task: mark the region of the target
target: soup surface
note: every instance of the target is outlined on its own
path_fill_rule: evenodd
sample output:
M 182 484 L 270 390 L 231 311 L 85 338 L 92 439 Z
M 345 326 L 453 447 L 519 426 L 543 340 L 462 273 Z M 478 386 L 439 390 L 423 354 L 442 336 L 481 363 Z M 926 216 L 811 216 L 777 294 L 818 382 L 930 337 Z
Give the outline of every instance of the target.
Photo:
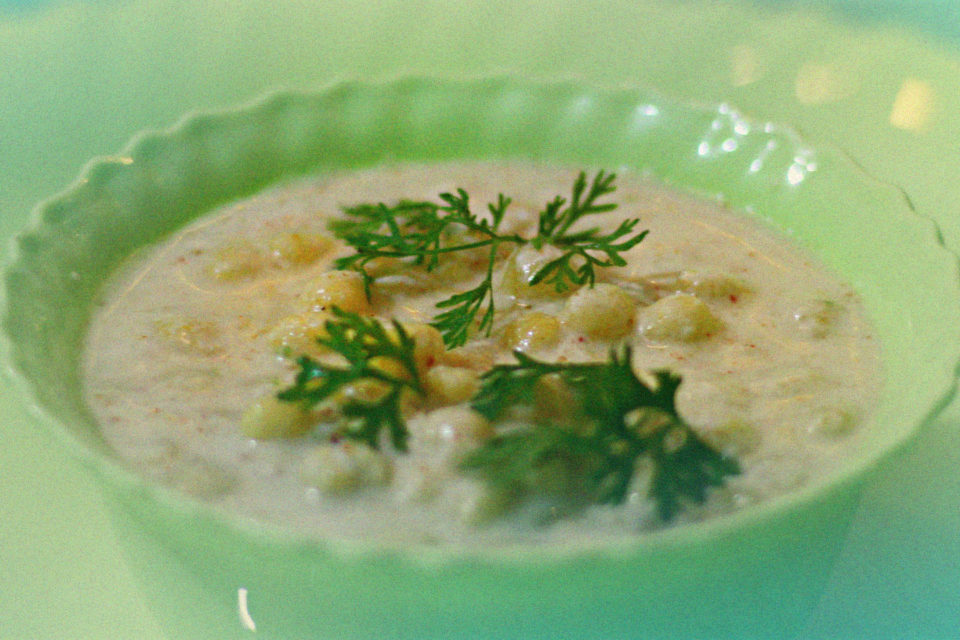
M 549 203 L 562 194 L 570 208 L 577 171 L 512 163 L 384 167 L 287 184 L 221 208 L 128 260 L 105 289 L 90 328 L 84 364 L 85 395 L 109 442 L 123 459 L 143 474 L 229 510 L 327 537 L 438 544 L 511 544 L 616 539 L 729 512 L 787 493 L 832 470 L 854 453 L 880 387 L 878 349 L 856 293 L 777 234 L 715 201 L 690 197 L 638 176 L 618 175 L 615 191 L 596 199 L 618 207 L 589 213 L 565 231 L 568 236 L 590 228 L 613 235 L 624 220 L 640 220 L 617 239 L 637 242 L 617 253 L 626 264 L 595 267 L 593 286 L 569 275 L 562 286 L 529 280 L 565 252 L 561 242 L 536 243 Z M 384 257 L 344 264 L 367 238 L 329 227 L 332 220 L 369 221 L 370 211 L 402 216 L 406 233 L 423 231 L 397 203 L 408 201 L 440 220 L 438 193 L 469 193 L 469 208 L 507 241 L 483 245 L 488 236 L 454 223 L 439 236 L 452 250 L 427 259 Z M 675 413 L 631 405 L 619 424 L 630 436 L 588 451 L 605 424 L 587 405 L 614 358 L 629 359 L 636 383 L 655 392 L 669 379 L 650 372 L 667 371 L 679 378 Z M 516 351 L 546 365 L 590 364 L 578 395 L 576 381 L 554 371 L 514 394 L 517 406 L 477 406 L 496 366 L 518 365 Z M 358 340 L 357 323 L 373 318 L 394 350 L 407 346 L 408 360 L 375 354 L 364 361 L 364 377 L 329 342 L 338 326 L 345 341 Z M 437 316 L 464 306 L 437 304 L 484 284 L 493 282 L 491 323 L 480 326 L 492 300 L 482 297 L 459 339 Z M 396 410 L 371 436 L 348 407 L 365 411 L 375 404 Z M 309 395 L 334 372 L 352 371 L 355 377 L 321 399 Z M 499 220 L 488 207 L 501 193 L 512 198 Z M 673 429 L 656 446 L 647 444 L 660 427 Z M 701 465 L 691 476 L 678 464 Z

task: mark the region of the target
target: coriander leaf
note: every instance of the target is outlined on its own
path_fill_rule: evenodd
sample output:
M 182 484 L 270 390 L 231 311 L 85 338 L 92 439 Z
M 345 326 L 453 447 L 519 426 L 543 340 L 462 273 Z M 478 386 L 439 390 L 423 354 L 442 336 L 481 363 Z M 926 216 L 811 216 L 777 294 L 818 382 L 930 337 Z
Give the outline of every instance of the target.
M 591 443 L 573 432 L 545 422 L 532 429 L 518 429 L 497 436 L 468 454 L 460 463 L 460 469 L 480 473 L 495 493 L 510 496 L 515 499 L 532 492 L 557 494 L 563 497 L 582 497 L 584 483 L 578 480 L 578 476 L 582 476 L 584 467 L 596 466 L 599 459 Z
M 521 480 L 535 476 L 547 465 L 559 462 L 582 482 L 594 503 L 623 503 L 639 460 L 648 460 L 653 468 L 649 495 L 656 503 L 659 516 L 666 522 L 673 518 L 686 502 L 703 503 L 709 487 L 722 486 L 727 476 L 739 474 L 739 464 L 706 444 L 675 410 L 675 395 L 682 379 L 667 371 L 654 372 L 655 384 L 648 387 L 632 370 L 630 349 L 611 352 L 608 362 L 590 363 L 546 363 L 516 351 L 517 364 L 498 365 L 481 377 L 481 387 L 471 403 L 474 409 L 494 421 L 520 406 L 532 406 L 536 401 L 535 386 L 546 376 L 557 376 L 576 396 L 584 419 L 575 424 L 539 423 L 497 435 L 467 455 L 461 467 L 478 473 L 494 486 L 536 491 L 536 486 L 525 486 Z
M 369 298 L 370 286 L 374 279 L 367 270 L 369 263 L 378 258 L 403 258 L 430 271 L 436 267 L 441 255 L 490 246 L 488 266 L 484 280 L 475 288 L 438 303 L 438 309 L 448 309 L 436 317 L 433 325 L 440 330 L 447 347 L 459 346 L 465 343 L 479 311 L 486 307 L 477 329 L 488 334 L 492 326 L 494 312 L 493 299 L 493 269 L 499 245 L 504 242 L 522 244 L 527 241 L 516 235 L 497 233 L 511 200 L 500 193 L 496 203 L 488 204 L 491 220 L 480 218 L 470 210 L 469 195 L 461 188 L 454 193 L 442 193 L 439 197 L 443 204 L 402 200 L 395 206 L 363 204 L 343 209 L 348 218 L 331 222 L 330 227 L 333 233 L 355 249 L 355 253 L 341 258 L 334 262 L 336 268 L 359 270 L 363 276 Z
M 343 209 L 347 218 L 333 221 L 328 225 L 334 235 L 353 247 L 357 253 L 337 259 L 334 264 L 337 269 L 362 269 L 375 258 L 411 258 L 414 265 L 422 265 L 429 271 L 435 269 L 442 254 L 477 248 L 504 241 L 522 243 L 524 239 L 514 235 L 498 235 L 496 231 L 511 200 L 500 194 L 496 205 L 489 205 L 494 224 L 471 213 L 469 206 L 469 195 L 461 188 L 454 193 L 442 193 L 439 197 L 445 205 L 430 202 L 403 200 L 392 206 L 384 204 L 361 204 Z M 455 233 L 457 228 L 474 234 Z
M 596 267 L 622 266 L 626 265 L 626 261 L 620 254 L 640 243 L 648 233 L 647 229 L 620 242 L 616 242 L 630 233 L 639 220 L 634 219 L 625 221 L 613 232 L 603 235 L 597 235 L 597 230 L 592 230 L 572 236 L 563 236 L 550 244 L 565 251 L 562 255 L 544 265 L 530 280 L 530 286 L 544 282 L 553 283 L 558 293 L 568 290 L 572 284 L 593 286 L 596 280 Z M 573 262 L 579 258 L 579 266 L 575 267 Z M 595 254 L 606 254 L 606 259 Z
M 566 451 L 577 447 L 573 434 L 550 425 L 544 425 L 540 428 L 519 430 L 500 435 L 485 446 L 474 451 L 461 463 L 461 468 L 484 470 L 497 469 L 496 474 L 490 474 L 490 480 L 503 488 L 512 488 L 526 481 L 531 469 L 536 468 L 556 459 Z
M 421 394 L 424 390 L 418 374 L 414 357 L 414 342 L 399 322 L 393 321 L 389 330 L 378 320 L 336 308 L 332 309 L 336 319 L 327 321 L 325 327 L 327 335 L 316 341 L 342 357 L 346 365 L 333 366 L 302 355 L 297 361 L 300 368 L 292 386 L 277 394 L 280 400 L 313 406 L 322 401 L 333 398 L 340 392 L 366 384 L 372 392 L 365 397 L 359 393 L 347 394 L 337 402 L 346 422 L 339 432 L 341 436 L 362 441 L 374 448 L 379 448 L 381 430 L 387 429 L 393 446 L 399 451 L 406 451 L 407 430 L 402 416 L 401 397 L 405 388 Z M 392 368 L 384 364 L 395 361 L 401 370 L 399 374 L 391 373 Z
M 488 203 L 489 218 L 482 218 L 471 212 L 469 195 L 462 189 L 438 195 L 441 202 L 402 200 L 395 205 L 363 204 L 343 209 L 347 218 L 330 223 L 331 231 L 354 249 L 355 253 L 335 260 L 335 268 L 357 270 L 362 274 L 368 298 L 375 279 L 368 270 L 370 263 L 379 258 L 401 258 L 432 272 L 444 255 L 484 247 L 490 248 L 485 277 L 475 288 L 454 295 L 436 305 L 441 311 L 432 324 L 440 330 L 448 348 L 464 345 L 473 329 L 489 335 L 494 319 L 493 272 L 501 244 L 532 245 L 538 250 L 549 245 L 561 250 L 560 256 L 547 263 L 536 272 L 528 284 L 551 283 L 559 293 L 581 285 L 594 286 L 598 268 L 627 264 L 622 254 L 641 242 L 648 231 L 635 232 L 638 219 L 625 220 L 612 232 L 602 233 L 596 228 L 570 232 L 571 227 L 585 216 L 614 210 L 617 204 L 598 202 L 601 198 L 613 192 L 615 176 L 600 170 L 588 185 L 586 174 L 581 171 L 573 185 L 570 199 L 558 196 L 548 203 L 538 217 L 537 236 L 530 238 L 501 233 L 498 229 L 512 200 L 500 193 L 495 203 Z
M 449 223 L 439 216 L 440 208 L 436 203 L 403 200 L 393 206 L 382 204 L 363 204 L 347 208 L 343 211 L 350 218 L 332 221 L 329 227 L 334 234 L 356 250 L 355 254 L 339 258 L 334 264 L 339 269 L 355 269 L 363 271 L 365 266 L 374 259 L 384 257 L 411 257 L 416 265 L 425 265 L 429 270 L 436 266 L 442 235 Z
M 630 235 L 638 223 L 638 219 L 623 220 L 614 231 L 602 235 L 596 227 L 569 234 L 570 227 L 587 215 L 607 212 L 617 208 L 615 203 L 597 204 L 598 199 L 615 191 L 615 174 L 607 174 L 601 170 L 595 175 L 585 196 L 583 192 L 587 189 L 586 174 L 581 171 L 574 183 L 569 205 L 564 208 L 567 200 L 559 196 L 545 206 L 539 217 L 538 234 L 531 242 L 538 249 L 549 244 L 563 252 L 559 257 L 547 263 L 534 275 L 529 284 L 534 285 L 544 282 L 553 284 L 556 291 L 563 292 L 580 285 L 593 286 L 596 280 L 596 267 L 625 266 L 626 260 L 620 255 L 640 243 L 647 236 L 647 230 Z
M 685 498 L 701 504 L 706 498 L 706 490 L 710 487 L 719 487 L 724 484 L 726 476 L 739 474 L 740 470 L 737 462 L 712 448 L 699 438 L 689 436 L 685 430 L 663 430 L 651 447 L 650 454 L 655 463 L 650 492 L 657 499 L 658 511 L 662 519 L 669 520 L 682 509 L 682 502 Z
M 498 194 L 498 200 L 496 204 L 491 203 L 487 206 L 491 214 L 493 222 L 492 226 L 494 230 L 498 229 L 501 223 L 507 208 L 511 204 L 512 200 L 506 197 L 502 194 Z
M 571 198 L 567 207 L 563 208 L 568 201 L 560 196 L 556 196 L 554 200 L 547 204 L 544 210 L 539 216 L 538 231 L 537 237 L 543 242 L 563 236 L 572 225 L 585 215 L 610 211 L 616 208 L 616 204 L 608 203 L 600 205 L 596 204 L 596 199 L 613 192 L 616 188 L 613 184 L 616 174 L 607 174 L 601 169 L 594 177 L 586 197 L 581 201 L 586 185 L 586 172 L 580 172 L 573 185 Z
M 472 408 L 491 421 L 498 419 L 511 408 L 521 405 L 532 405 L 534 401 L 535 386 L 540 379 L 559 370 L 564 365 L 547 363 L 536 360 L 517 349 L 513 354 L 518 363 L 497 365 L 483 374 L 480 387 L 471 401 Z
M 439 309 L 448 309 L 436 316 L 431 324 L 441 332 L 445 344 L 449 349 L 466 344 L 471 326 L 475 323 L 477 315 L 486 302 L 486 308 L 476 329 L 489 335 L 493 323 L 494 311 L 493 284 L 493 258 L 498 245 L 493 244 L 490 251 L 491 255 L 484 280 L 475 288 L 454 295 L 436 304 Z

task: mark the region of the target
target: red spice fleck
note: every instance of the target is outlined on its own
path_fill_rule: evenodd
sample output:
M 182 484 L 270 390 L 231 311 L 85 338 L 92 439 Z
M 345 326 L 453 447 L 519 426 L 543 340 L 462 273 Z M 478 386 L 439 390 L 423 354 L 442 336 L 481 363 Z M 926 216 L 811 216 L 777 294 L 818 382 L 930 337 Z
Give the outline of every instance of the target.
M 427 367 L 432 367 L 436 363 L 436 359 L 433 355 L 429 355 L 426 362 Z
M 582 343 L 586 341 L 585 337 L 584 336 L 580 336 L 577 338 L 577 342 Z
M 735 294 L 730 294 L 729 297 L 730 302 L 736 304 L 738 301 L 738 296 Z

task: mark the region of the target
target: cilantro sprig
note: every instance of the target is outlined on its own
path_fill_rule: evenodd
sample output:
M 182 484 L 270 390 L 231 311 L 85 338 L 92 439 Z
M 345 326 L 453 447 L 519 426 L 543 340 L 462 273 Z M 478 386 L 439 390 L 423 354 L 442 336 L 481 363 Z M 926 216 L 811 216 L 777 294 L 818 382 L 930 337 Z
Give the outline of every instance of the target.
M 620 254 L 638 244 L 646 237 L 648 229 L 630 236 L 640 219 L 626 219 L 613 231 L 602 235 L 597 227 L 569 234 L 570 227 L 587 215 L 612 211 L 618 206 L 614 203 L 597 204 L 598 199 L 615 191 L 615 174 L 606 174 L 601 170 L 594 178 L 588 189 L 585 174 L 581 172 L 574 183 L 570 200 L 558 196 L 546 206 L 539 216 L 538 234 L 529 241 L 538 250 L 548 245 L 561 249 L 562 254 L 544 265 L 532 277 L 529 284 L 535 285 L 541 282 L 551 283 L 559 293 L 568 290 L 571 284 L 593 286 L 596 279 L 596 267 L 624 266 L 626 261 Z M 605 260 L 597 254 L 606 254 Z
M 481 376 L 481 386 L 471 402 L 472 408 L 495 423 L 511 423 L 506 418 L 526 409 L 529 416 L 536 405 L 537 386 L 551 377 L 574 397 L 565 419 L 529 418 L 491 438 L 464 457 L 460 468 L 481 475 L 496 491 L 519 494 L 539 491 L 538 478 L 544 470 L 560 467 L 580 493 L 592 502 L 618 504 L 624 502 L 639 462 L 645 459 L 653 466 L 649 492 L 663 521 L 671 520 L 688 502 L 703 503 L 709 488 L 723 485 L 727 476 L 741 472 L 737 461 L 720 453 L 702 440 L 678 413 L 674 401 L 682 378 L 668 371 L 655 371 L 650 385 L 633 373 L 629 346 L 611 352 L 609 361 L 585 363 L 548 363 L 515 351 L 516 364 L 497 365 Z M 378 448 L 385 429 L 395 450 L 406 452 L 408 434 L 401 403 L 403 391 L 425 394 L 414 356 L 415 342 L 396 320 L 387 326 L 375 319 L 334 308 L 335 319 L 326 322 L 326 335 L 316 340 L 340 357 L 341 363 L 329 364 L 304 355 L 297 360 L 300 369 L 292 386 L 277 394 L 281 400 L 313 406 L 334 397 L 344 420 L 336 434 Z M 374 394 L 348 393 L 349 388 L 372 383 L 378 386 Z
M 633 372 L 629 347 L 611 353 L 607 362 L 575 364 L 542 362 L 520 352 L 515 352 L 516 364 L 498 365 L 483 375 L 481 388 L 471 403 L 474 409 L 493 421 L 518 408 L 535 404 L 536 387 L 545 377 L 554 376 L 575 395 L 584 419 L 576 424 L 564 424 L 541 419 L 495 436 L 470 454 L 460 463 L 463 469 L 476 472 L 497 489 L 517 494 L 538 489 L 527 484 L 542 470 L 559 463 L 578 480 L 580 487 L 593 502 L 619 504 L 625 500 L 639 461 L 646 459 L 653 467 L 648 495 L 655 501 L 659 515 L 665 522 L 673 518 L 687 502 L 704 503 L 709 488 L 723 485 L 726 477 L 741 472 L 738 463 L 705 443 L 677 412 L 674 399 L 682 378 L 668 371 L 655 371 L 653 385 L 646 384 Z
M 516 364 L 497 365 L 482 376 L 480 389 L 471 402 L 473 408 L 496 424 L 508 426 L 462 459 L 461 469 L 478 474 L 497 490 L 514 495 L 545 490 L 537 484 L 547 472 L 559 470 L 568 481 L 563 484 L 594 503 L 623 503 L 641 463 L 651 467 L 649 493 L 662 520 L 671 520 L 687 503 L 703 503 L 710 488 L 724 485 L 727 477 L 740 473 L 739 464 L 704 442 L 677 412 L 674 399 L 682 379 L 669 371 L 655 371 L 649 384 L 633 373 L 629 347 L 612 351 L 608 361 L 588 363 L 548 363 L 515 351 Z M 614 210 L 617 204 L 602 199 L 615 191 L 615 175 L 599 171 L 590 182 L 582 171 L 574 181 L 569 199 L 558 195 L 539 212 L 536 235 L 528 238 L 500 230 L 511 199 L 501 193 L 483 217 L 472 212 L 467 192 L 441 193 L 438 202 L 402 200 L 394 205 L 362 204 L 344 209 L 345 217 L 330 224 L 333 232 L 355 250 L 335 262 L 336 268 L 357 270 L 363 277 L 368 297 L 375 279 L 370 270 L 378 259 L 397 259 L 430 272 L 450 255 L 469 251 L 480 252 L 487 260 L 479 284 L 439 302 L 433 323 L 449 349 L 465 344 L 473 330 L 490 335 L 495 313 L 494 274 L 503 245 L 531 246 L 538 251 L 550 247 L 555 255 L 535 272 L 527 284 L 550 284 L 559 292 L 596 283 L 598 269 L 627 264 L 623 254 L 641 242 L 649 232 L 635 230 L 640 220 L 628 219 L 609 232 L 579 224 L 589 216 Z M 337 434 L 378 447 L 386 429 L 395 450 L 406 451 L 408 434 L 400 402 L 405 392 L 425 393 L 414 361 L 414 341 L 395 320 L 390 325 L 338 309 L 318 342 L 340 356 L 342 363 L 333 365 L 304 356 L 297 360 L 300 369 L 292 386 L 277 395 L 280 399 L 310 406 L 334 398 L 345 421 Z M 536 410 L 538 385 L 556 380 L 572 398 L 565 418 L 540 417 Z M 362 384 L 373 385 L 376 394 L 340 393 Z
M 464 345 L 473 329 L 489 336 L 494 317 L 493 277 L 500 245 L 531 245 L 538 250 L 548 246 L 559 250 L 560 255 L 543 265 L 529 281 L 530 286 L 547 281 L 560 293 L 576 286 L 595 284 L 597 268 L 627 264 L 622 254 L 643 240 L 648 231 L 634 232 L 638 219 L 625 220 L 613 231 L 604 234 L 595 228 L 571 232 L 571 227 L 586 216 L 614 210 L 617 204 L 598 201 L 614 191 L 615 175 L 600 170 L 588 184 L 585 172 L 580 172 L 573 185 L 570 198 L 554 197 L 539 214 L 537 235 L 532 238 L 500 232 L 500 225 L 512 200 L 500 193 L 496 203 L 488 204 L 489 217 L 480 217 L 471 211 L 468 193 L 463 190 L 440 194 L 440 202 L 402 200 L 392 207 L 385 204 L 362 204 L 344 209 L 347 218 L 331 222 L 331 230 L 355 250 L 353 254 L 337 259 L 336 268 L 357 270 L 362 274 L 368 295 L 374 279 L 368 270 L 369 263 L 380 258 L 401 258 L 432 272 L 444 255 L 488 247 L 486 268 L 481 282 L 473 288 L 453 295 L 436 304 L 441 311 L 432 324 L 440 330 L 446 345 L 451 348 Z
M 397 258 L 410 259 L 413 265 L 422 266 L 431 271 L 437 267 L 441 255 L 496 245 L 502 242 L 524 243 L 523 239 L 516 235 L 505 235 L 497 232 L 510 201 L 501 194 L 497 203 L 487 205 L 492 219 L 481 218 L 471 211 L 468 194 L 460 188 L 456 194 L 443 193 L 439 196 L 443 203 L 403 200 L 392 206 L 365 203 L 343 209 L 347 218 L 332 221 L 329 226 L 335 235 L 354 248 L 356 253 L 337 259 L 334 264 L 336 268 L 360 271 L 368 287 L 374 281 L 366 267 L 374 260 L 385 258 Z
M 303 355 L 296 360 L 300 368 L 292 386 L 278 393 L 278 399 L 313 406 L 359 384 L 374 386 L 372 397 L 362 398 L 360 394 L 345 393 L 338 406 L 345 419 L 338 435 L 363 442 L 378 449 L 382 430 L 388 431 L 393 447 L 400 451 L 406 451 L 408 434 L 401 406 L 402 392 L 408 389 L 419 394 L 424 393 L 414 357 L 414 341 L 399 322 L 393 321 L 389 329 L 376 319 L 334 308 L 335 320 L 328 320 L 325 325 L 326 336 L 316 338 L 317 342 L 342 358 L 345 364 L 331 365 Z

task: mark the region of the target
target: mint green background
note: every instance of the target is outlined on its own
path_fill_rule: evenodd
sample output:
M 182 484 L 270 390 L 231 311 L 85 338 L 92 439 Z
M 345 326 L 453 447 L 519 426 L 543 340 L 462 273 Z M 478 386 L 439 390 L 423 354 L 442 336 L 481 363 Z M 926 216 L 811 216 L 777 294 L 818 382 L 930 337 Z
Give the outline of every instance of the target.
M 0 235 L 7 236 L 24 225 L 32 204 L 70 183 L 90 156 L 114 153 L 140 128 L 168 126 L 187 110 L 233 104 L 276 87 L 313 88 L 336 78 L 381 78 L 410 73 L 456 76 L 511 72 L 538 78 L 577 77 L 600 83 L 649 85 L 676 99 L 731 102 L 755 117 L 794 124 L 812 141 L 835 141 L 871 173 L 905 188 L 919 211 L 940 221 L 948 246 L 960 248 L 960 58 L 956 4 L 940 3 L 942 20 L 930 19 L 905 5 L 902 27 L 895 2 L 846 4 L 834 13 L 821 13 L 827 2 L 801 3 L 611 2 L 548 3 L 387 1 L 379 2 L 184 2 L 103 0 L 89 3 L 63 2 L 32 10 L 0 10 Z M 164 638 L 152 600 L 120 549 L 124 543 L 108 518 L 99 492 L 53 440 L 40 431 L 7 389 L 1 389 L 0 406 L 0 638 Z M 957 637 L 960 619 L 960 405 L 956 401 L 916 442 L 867 485 L 827 587 L 801 627 L 769 629 L 770 637 Z M 908 77 L 928 83 L 935 97 L 928 129 L 918 132 L 891 128 L 888 118 L 895 94 Z M 809 64 L 831 67 L 843 81 L 840 93 L 814 105 L 799 102 L 793 83 L 799 72 Z M 751 47 L 759 64 L 755 81 L 734 85 L 730 51 L 735 47 Z M 202 616 L 207 604 L 187 575 L 182 578 L 185 617 Z

